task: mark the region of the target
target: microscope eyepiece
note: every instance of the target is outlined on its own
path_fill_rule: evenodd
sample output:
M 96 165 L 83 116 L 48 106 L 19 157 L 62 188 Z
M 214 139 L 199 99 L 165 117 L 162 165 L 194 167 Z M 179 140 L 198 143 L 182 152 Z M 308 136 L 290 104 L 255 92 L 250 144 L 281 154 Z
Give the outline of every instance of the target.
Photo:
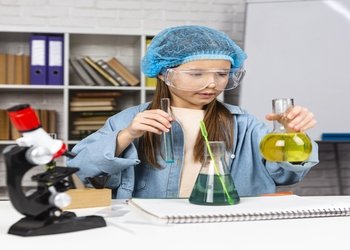
M 41 127 L 41 124 L 36 114 L 32 108 L 27 104 L 21 104 L 12 107 L 8 109 L 9 116 L 12 123 L 18 131 L 22 133 L 25 132 L 29 132 L 37 129 Z

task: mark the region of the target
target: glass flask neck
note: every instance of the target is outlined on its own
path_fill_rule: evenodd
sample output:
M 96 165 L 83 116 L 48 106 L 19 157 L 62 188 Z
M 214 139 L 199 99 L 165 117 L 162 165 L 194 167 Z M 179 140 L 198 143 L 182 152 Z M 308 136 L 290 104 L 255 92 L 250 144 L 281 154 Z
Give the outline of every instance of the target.
M 212 155 L 215 156 L 221 157 L 225 155 L 226 147 L 225 148 L 225 143 L 222 141 L 209 141 L 209 144 Z M 209 148 L 205 145 L 204 150 L 204 156 L 207 161 L 208 158 L 209 160 L 211 156 L 210 153 Z
M 202 171 L 207 172 L 211 173 L 209 174 L 214 174 L 214 170 L 213 166 L 215 165 L 219 167 L 217 169 L 220 174 L 224 174 L 227 170 L 227 160 L 226 147 L 224 142 L 222 141 L 209 141 L 210 150 L 209 152 L 209 148 L 205 144 L 204 153 L 204 159 Z
M 279 98 L 277 99 L 273 99 L 272 102 L 272 109 L 273 113 L 279 115 L 283 116 L 288 110 L 294 106 L 294 100 L 291 98 Z M 273 131 L 276 132 L 285 132 L 286 130 L 283 124 L 276 120 L 274 121 L 273 122 Z

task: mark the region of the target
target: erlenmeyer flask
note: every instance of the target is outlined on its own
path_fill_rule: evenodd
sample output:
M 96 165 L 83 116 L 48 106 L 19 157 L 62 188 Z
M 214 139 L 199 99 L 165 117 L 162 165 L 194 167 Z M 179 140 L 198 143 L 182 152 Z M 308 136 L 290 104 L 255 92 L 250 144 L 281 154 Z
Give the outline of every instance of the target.
M 210 141 L 209 144 L 211 150 L 210 152 L 206 144 L 204 150 L 204 161 L 200 171 L 189 199 L 191 203 L 203 205 L 231 205 L 239 203 L 240 198 L 237 192 L 232 178 L 228 170 L 226 161 L 225 156 L 226 151 L 224 141 Z
M 312 149 L 312 145 L 311 141 L 308 136 L 304 133 L 300 132 L 288 132 L 283 125 L 277 121 L 274 121 L 273 131 L 269 133 L 261 140 L 260 145 L 260 151 L 262 155 L 266 160 L 276 162 L 281 162 L 285 161 L 290 162 L 301 162 L 307 160 L 311 153 Z M 291 108 L 294 104 L 292 98 L 281 98 L 272 100 L 273 112 L 282 116 L 283 116 L 287 110 Z

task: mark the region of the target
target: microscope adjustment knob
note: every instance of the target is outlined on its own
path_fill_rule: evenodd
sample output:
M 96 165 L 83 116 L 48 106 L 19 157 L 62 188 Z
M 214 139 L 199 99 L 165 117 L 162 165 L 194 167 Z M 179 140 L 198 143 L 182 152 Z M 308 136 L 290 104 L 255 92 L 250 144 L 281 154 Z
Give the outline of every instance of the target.
M 41 146 L 34 146 L 30 148 L 29 148 L 25 154 L 26 158 L 30 163 L 38 165 L 43 165 L 49 163 L 51 160 L 52 162 L 53 156 L 51 152 L 50 152 L 48 148 Z
M 67 194 L 63 192 L 57 192 L 59 193 L 52 194 L 49 199 L 50 204 L 54 205 L 61 209 L 66 207 L 71 204 L 71 197 Z

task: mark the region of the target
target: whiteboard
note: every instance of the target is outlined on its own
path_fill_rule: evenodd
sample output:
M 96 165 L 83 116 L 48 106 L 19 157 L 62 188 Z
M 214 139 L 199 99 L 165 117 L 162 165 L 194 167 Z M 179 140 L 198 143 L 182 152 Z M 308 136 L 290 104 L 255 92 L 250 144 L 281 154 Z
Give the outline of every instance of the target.
M 346 0 L 323 1 L 303 1 L 267 2 L 259 1 L 247 3 L 246 29 L 244 49 L 248 56 L 245 66 L 247 72 L 241 86 L 240 99 L 240 106 L 264 121 L 272 127 L 272 122 L 265 120 L 264 116 L 272 110 L 271 100 L 280 97 L 293 97 L 295 105 L 305 106 L 316 115 L 317 125 L 308 131 L 311 138 L 319 140 L 323 132 L 350 132 L 350 1 Z

